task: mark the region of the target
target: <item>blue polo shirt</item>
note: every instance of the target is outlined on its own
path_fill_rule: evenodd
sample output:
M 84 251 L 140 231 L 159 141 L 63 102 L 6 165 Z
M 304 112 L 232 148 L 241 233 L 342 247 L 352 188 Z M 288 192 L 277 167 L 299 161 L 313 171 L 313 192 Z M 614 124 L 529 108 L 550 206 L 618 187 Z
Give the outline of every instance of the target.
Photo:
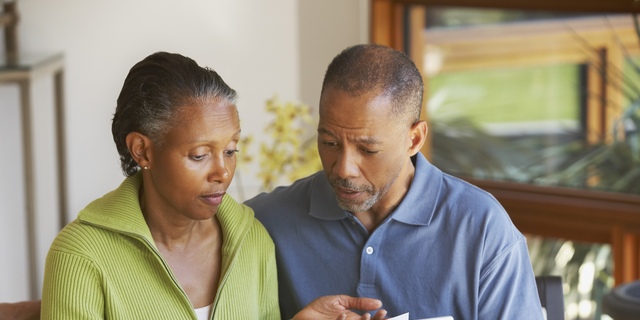
M 440 171 L 419 154 L 414 158 L 415 174 L 410 189 L 398 207 L 370 234 L 352 214 L 340 208 L 324 173 L 320 172 L 298 181 L 287 187 L 280 187 L 269 193 L 261 194 L 245 203 L 254 209 L 257 217 L 265 226 L 275 242 L 278 268 L 280 302 L 283 319 L 288 319 L 318 296 L 338 294 L 381 299 L 390 318 L 409 311 L 411 320 L 448 315 L 457 320 L 483 319 L 543 319 L 534 276 L 524 237 L 515 227 L 501 205 L 488 193 L 468 183 Z

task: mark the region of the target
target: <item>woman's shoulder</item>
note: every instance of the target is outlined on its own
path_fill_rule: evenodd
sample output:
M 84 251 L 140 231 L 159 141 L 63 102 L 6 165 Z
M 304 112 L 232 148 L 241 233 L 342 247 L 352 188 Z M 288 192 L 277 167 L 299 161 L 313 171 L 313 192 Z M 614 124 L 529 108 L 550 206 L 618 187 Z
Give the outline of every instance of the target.
M 264 226 L 256 219 L 252 218 L 249 230 L 245 235 L 241 245 L 242 247 L 241 251 L 257 260 L 270 259 L 275 255 L 275 244 Z
M 259 220 L 254 217 L 252 220 L 251 232 L 255 234 L 257 238 L 263 241 L 273 244 L 273 242 L 267 230 Z
M 49 251 L 55 251 L 84 256 L 89 256 L 100 248 L 113 241 L 113 232 L 84 223 L 80 219 L 76 219 L 65 226 L 57 235 L 54 239 L 50 247 Z
M 221 211 L 221 216 L 230 216 L 232 210 L 232 217 L 228 217 L 224 220 L 233 220 L 240 228 L 238 229 L 247 229 L 248 233 L 259 239 L 271 242 L 271 239 L 267 231 L 260 221 L 255 216 L 253 209 L 245 204 L 239 203 L 229 196 L 225 201 L 226 205 L 224 214 Z

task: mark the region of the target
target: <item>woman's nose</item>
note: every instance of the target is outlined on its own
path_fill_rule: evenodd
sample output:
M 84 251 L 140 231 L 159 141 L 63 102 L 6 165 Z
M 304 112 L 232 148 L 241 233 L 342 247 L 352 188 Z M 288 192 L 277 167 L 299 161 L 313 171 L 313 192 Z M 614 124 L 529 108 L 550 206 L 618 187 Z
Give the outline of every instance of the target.
M 214 181 L 223 182 L 229 179 L 229 173 L 228 169 L 224 160 L 224 158 L 219 158 L 214 161 L 213 162 L 211 170 L 209 174 L 209 181 L 212 182 Z

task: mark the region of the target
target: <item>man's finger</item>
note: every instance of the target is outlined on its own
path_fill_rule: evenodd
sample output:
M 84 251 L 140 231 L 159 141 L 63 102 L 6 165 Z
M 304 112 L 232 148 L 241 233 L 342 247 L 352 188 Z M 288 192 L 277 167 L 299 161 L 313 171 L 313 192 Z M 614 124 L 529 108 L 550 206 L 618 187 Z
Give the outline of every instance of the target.
M 381 309 L 370 319 L 373 320 L 384 320 L 387 314 L 387 311 L 383 309 Z
M 345 295 L 339 295 L 339 299 L 341 304 L 347 309 L 352 309 L 361 310 L 365 311 L 378 309 L 382 307 L 382 303 L 380 300 L 371 298 L 363 298 L 353 297 Z

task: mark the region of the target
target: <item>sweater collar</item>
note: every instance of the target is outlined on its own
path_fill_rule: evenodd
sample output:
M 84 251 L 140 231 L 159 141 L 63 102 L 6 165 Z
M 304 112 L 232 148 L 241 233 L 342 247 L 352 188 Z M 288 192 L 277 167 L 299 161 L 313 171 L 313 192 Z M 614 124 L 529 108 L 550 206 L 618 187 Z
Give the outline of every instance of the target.
M 142 181 L 142 173 L 138 173 L 125 179 L 118 188 L 91 203 L 79 212 L 78 219 L 82 222 L 88 223 L 95 226 L 126 234 L 144 238 L 151 244 L 155 246 L 150 230 L 141 211 L 139 200 L 139 192 Z M 251 227 L 254 215 L 251 209 L 236 202 L 229 194 L 225 195 L 216 215 L 220 223 L 223 234 L 223 253 L 233 254 Z
M 95 226 L 131 235 L 141 236 L 152 243 L 153 241 L 150 231 L 142 214 L 138 197 L 142 179 L 141 173 L 138 173 L 125 179 L 118 188 L 106 194 L 102 197 L 92 202 L 79 213 L 78 218 L 81 222 L 89 223 Z

